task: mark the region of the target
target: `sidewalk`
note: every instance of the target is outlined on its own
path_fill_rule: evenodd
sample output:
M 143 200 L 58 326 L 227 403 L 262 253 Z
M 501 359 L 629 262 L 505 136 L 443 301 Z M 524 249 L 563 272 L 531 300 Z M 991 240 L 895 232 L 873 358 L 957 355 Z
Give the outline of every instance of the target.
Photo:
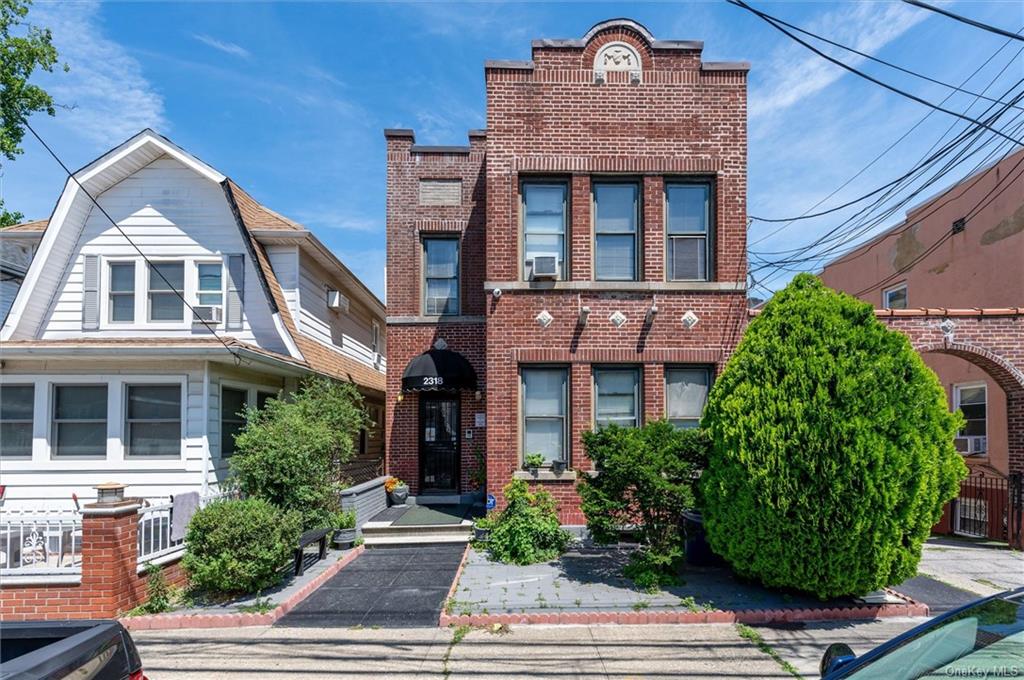
M 1024 586 L 1024 553 L 1010 550 L 1003 544 L 973 541 L 951 537 L 936 537 L 929 538 L 924 547 L 921 561 L 918 568 L 920 574 L 927 575 L 956 587 L 984 596 L 991 595 L 1005 590 Z

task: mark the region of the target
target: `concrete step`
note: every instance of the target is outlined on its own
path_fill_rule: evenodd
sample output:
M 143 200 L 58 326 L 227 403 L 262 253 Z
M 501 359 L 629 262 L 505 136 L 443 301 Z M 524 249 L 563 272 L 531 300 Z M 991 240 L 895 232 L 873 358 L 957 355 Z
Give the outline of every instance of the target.
M 440 525 L 404 525 L 395 526 L 388 522 L 368 522 L 363 525 L 361 530 L 366 546 L 404 544 L 408 545 L 442 543 L 466 543 L 472 538 L 473 532 L 472 522 L 464 519 L 461 523 Z

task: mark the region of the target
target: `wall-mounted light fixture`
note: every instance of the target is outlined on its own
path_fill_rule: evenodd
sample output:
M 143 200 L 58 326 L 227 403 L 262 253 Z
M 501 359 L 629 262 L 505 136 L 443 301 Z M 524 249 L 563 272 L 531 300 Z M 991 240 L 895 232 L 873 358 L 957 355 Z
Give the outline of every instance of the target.
M 589 306 L 582 306 L 580 310 L 579 317 L 579 326 L 586 326 L 588 321 L 589 317 L 591 311 Z
M 652 306 L 647 310 L 645 318 L 645 323 L 648 325 L 652 324 L 656 315 L 658 312 L 658 308 L 656 304 L 652 304 Z
M 499 288 L 494 288 L 492 291 L 492 295 L 494 299 L 498 299 L 500 298 L 502 294 L 502 290 Z

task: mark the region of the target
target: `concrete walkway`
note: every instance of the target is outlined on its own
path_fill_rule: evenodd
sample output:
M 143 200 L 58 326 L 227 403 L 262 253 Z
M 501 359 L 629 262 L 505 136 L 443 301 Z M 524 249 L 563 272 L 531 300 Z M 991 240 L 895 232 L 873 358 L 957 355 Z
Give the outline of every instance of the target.
M 1024 553 L 1010 550 L 1001 544 L 976 542 L 950 537 L 932 537 L 925 544 L 918 569 L 920 573 L 981 596 L 991 595 L 1005 590 L 1024 586 Z
M 142 631 L 134 634 L 147 675 L 157 680 L 195 680 L 211 678 L 306 678 L 310 677 L 436 679 L 542 678 L 549 680 L 588 678 L 792 678 L 779 664 L 738 635 L 733 625 L 654 626 L 520 626 L 503 635 L 475 629 L 455 644 L 452 629 L 426 628 L 389 629 L 255 628 L 208 630 Z

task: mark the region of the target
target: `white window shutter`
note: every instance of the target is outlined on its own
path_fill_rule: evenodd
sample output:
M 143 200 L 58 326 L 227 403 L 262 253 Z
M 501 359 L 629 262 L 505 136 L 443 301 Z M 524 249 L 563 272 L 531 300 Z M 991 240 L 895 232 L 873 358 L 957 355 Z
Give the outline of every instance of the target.
M 99 330 L 99 271 L 97 255 L 84 255 L 83 278 L 82 323 L 82 330 Z
M 226 330 L 242 330 L 243 324 L 244 282 L 245 260 L 244 255 L 228 255 L 228 284 L 225 311 Z

